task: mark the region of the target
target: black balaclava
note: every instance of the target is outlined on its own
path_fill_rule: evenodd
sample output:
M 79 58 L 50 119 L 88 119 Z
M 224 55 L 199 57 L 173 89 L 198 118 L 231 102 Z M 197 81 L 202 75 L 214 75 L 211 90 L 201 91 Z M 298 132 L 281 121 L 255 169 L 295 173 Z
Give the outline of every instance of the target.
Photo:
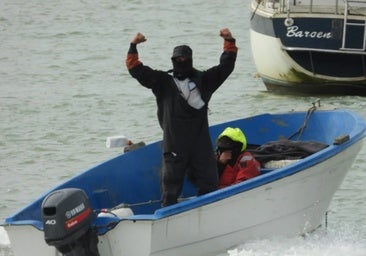
M 189 77 L 193 72 L 192 49 L 189 46 L 185 45 L 179 45 L 181 46 L 177 46 L 174 48 L 172 57 L 171 57 L 173 65 L 173 76 L 180 80 L 183 80 Z M 176 61 L 177 56 L 178 57 L 185 57 L 186 59 L 185 61 L 181 62 Z
M 220 155 L 223 151 L 228 150 L 232 151 L 232 159 L 226 164 L 228 164 L 232 166 L 236 163 L 237 159 L 239 156 L 240 155 L 243 144 L 239 142 L 235 141 L 234 141 L 230 138 L 226 136 L 222 136 L 217 143 L 217 154 L 219 154 Z

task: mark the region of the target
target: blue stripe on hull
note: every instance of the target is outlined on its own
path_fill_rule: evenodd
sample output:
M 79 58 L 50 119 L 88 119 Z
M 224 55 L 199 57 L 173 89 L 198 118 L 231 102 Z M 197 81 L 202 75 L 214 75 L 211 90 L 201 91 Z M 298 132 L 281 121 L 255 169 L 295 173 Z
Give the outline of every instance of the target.
M 364 55 L 346 54 L 329 53 L 321 52 L 297 51 L 287 51 L 290 57 L 305 69 L 315 74 L 324 75 L 333 77 L 346 78 L 352 78 L 361 77 L 365 76 L 366 72 L 365 67 L 366 60 Z
M 294 18 L 294 24 L 291 26 L 285 26 L 285 18 L 268 18 L 255 14 L 251 22 L 251 28 L 256 32 L 280 39 L 284 47 L 299 47 L 332 50 L 339 50 L 342 46 L 343 24 L 343 18 Z M 354 48 L 359 49 L 363 48 L 364 38 L 364 26 L 348 26 L 347 31 L 346 48 Z M 363 21 L 350 20 L 349 22 L 363 24 Z

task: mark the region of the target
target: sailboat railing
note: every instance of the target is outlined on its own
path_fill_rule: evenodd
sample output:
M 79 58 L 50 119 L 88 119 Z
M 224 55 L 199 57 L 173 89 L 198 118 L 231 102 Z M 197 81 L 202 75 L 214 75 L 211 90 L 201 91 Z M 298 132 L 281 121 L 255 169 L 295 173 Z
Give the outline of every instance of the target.
M 343 15 L 345 14 L 366 16 L 366 0 L 256 0 L 257 4 L 266 9 L 271 11 L 275 13 L 317 13 L 332 14 Z

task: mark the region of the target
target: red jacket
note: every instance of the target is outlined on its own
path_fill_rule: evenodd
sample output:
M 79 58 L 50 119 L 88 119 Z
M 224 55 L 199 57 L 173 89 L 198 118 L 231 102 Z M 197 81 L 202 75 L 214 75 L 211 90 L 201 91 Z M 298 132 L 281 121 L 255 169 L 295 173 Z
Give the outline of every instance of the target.
M 243 181 L 254 177 L 260 175 L 260 164 L 253 156 L 250 152 L 244 151 L 238 158 L 234 165 L 234 166 L 227 164 L 220 178 L 219 183 L 219 188 L 223 188 Z

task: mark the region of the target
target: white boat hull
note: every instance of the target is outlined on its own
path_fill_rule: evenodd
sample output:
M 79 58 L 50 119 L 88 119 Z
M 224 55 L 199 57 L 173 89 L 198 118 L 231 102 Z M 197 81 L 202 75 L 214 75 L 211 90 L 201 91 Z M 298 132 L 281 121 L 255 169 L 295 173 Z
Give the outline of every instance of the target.
M 274 236 L 300 235 L 314 230 L 320 226 L 333 196 L 353 162 L 362 145 L 360 141 L 340 153 L 325 161 L 302 171 L 225 199 L 168 217 L 156 220 L 122 220 L 116 227 L 99 237 L 99 251 L 102 256 L 124 256 L 137 255 L 141 256 L 202 255 L 212 255 L 222 252 L 223 248 L 228 249 L 250 239 L 262 238 Z M 50 256 L 58 255 L 55 248 L 47 245 L 44 240 L 43 232 L 29 225 L 19 226 L 10 225 L 5 227 L 9 236 L 14 253 L 18 256 L 27 255 Z
M 252 53 L 255 65 L 257 67 L 257 71 L 262 78 L 277 80 L 279 82 L 283 81 L 287 81 L 293 83 L 297 83 L 302 82 L 298 77 L 291 74 L 291 70 L 298 69 L 303 69 L 294 63 L 289 57 L 281 48 L 281 43 L 279 39 L 256 32 L 252 29 L 250 32 L 251 45 Z M 304 69 L 302 72 L 306 72 Z M 272 47 L 267 47 L 270 45 Z

